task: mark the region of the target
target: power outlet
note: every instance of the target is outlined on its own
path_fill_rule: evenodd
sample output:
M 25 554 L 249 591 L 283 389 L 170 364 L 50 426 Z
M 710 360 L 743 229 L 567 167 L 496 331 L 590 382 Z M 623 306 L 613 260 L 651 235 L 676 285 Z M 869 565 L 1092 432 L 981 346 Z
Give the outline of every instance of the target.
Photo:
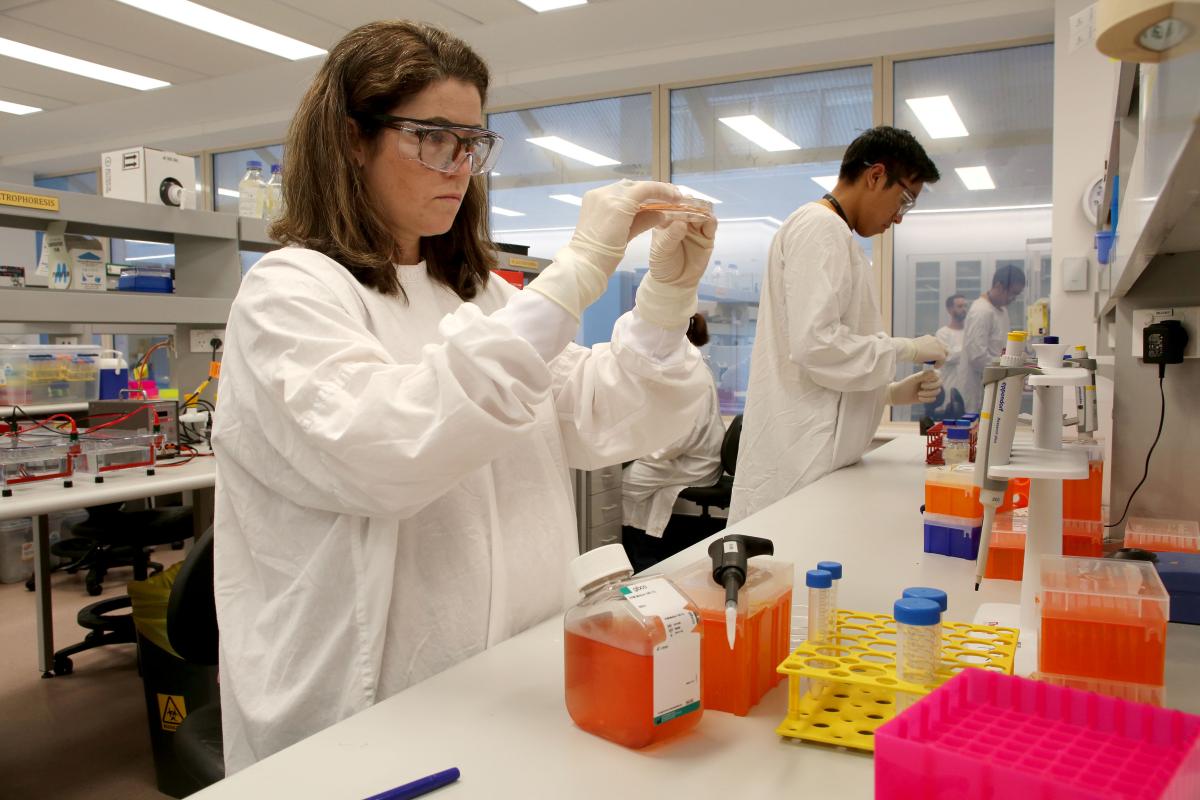
M 212 353 L 211 340 L 215 338 L 221 340 L 222 344 L 218 348 L 218 352 L 223 351 L 223 344 L 225 337 L 225 329 L 192 329 L 190 333 L 190 352 L 195 353 Z
M 1132 355 L 1136 358 L 1143 358 L 1143 330 L 1150 324 L 1170 319 L 1179 320 L 1189 335 L 1189 340 L 1184 352 L 1184 358 L 1200 358 L 1200 307 L 1172 307 L 1174 308 L 1136 309 L 1132 312 Z
M 80 345 L 80 337 L 77 335 L 52 335 L 50 338 L 50 343 L 54 345 Z

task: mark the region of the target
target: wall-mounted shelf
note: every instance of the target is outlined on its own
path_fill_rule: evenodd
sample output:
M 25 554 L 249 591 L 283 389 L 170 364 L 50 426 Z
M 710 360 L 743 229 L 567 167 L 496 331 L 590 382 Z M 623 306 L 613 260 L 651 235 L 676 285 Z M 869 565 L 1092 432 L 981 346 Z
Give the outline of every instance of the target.
M 44 231 L 48 223 L 61 220 L 68 221 L 67 232 L 99 236 L 173 242 L 178 235 L 233 240 L 238 234 L 236 218 L 229 214 L 204 211 L 188 211 L 156 205 L 106 198 L 74 192 L 57 191 L 1 182 L 0 191 L 58 197 L 60 211 L 54 212 L 4 205 L 0 205 L 0 227 Z
M 1118 299 L 1130 291 L 1157 254 L 1200 251 L 1200 205 L 1196 199 L 1197 177 L 1200 173 L 1200 85 L 1195 76 L 1200 73 L 1200 51 L 1156 64 L 1142 64 L 1138 92 L 1140 107 L 1137 142 L 1128 175 L 1123 177 L 1122 198 L 1112 264 L 1109 296 L 1097 315 L 1102 318 L 1115 307 Z M 1121 135 L 1117 125 L 1112 136 Z
M 238 217 L 239 246 L 241 250 L 268 252 L 279 248 L 280 244 L 269 238 L 267 232 L 268 220 L 246 217 Z
M 157 293 L 64 291 L 35 288 L 0 289 L 0 308 L 4 309 L 4 320 L 10 322 L 124 323 L 225 324 L 233 298 L 194 297 Z

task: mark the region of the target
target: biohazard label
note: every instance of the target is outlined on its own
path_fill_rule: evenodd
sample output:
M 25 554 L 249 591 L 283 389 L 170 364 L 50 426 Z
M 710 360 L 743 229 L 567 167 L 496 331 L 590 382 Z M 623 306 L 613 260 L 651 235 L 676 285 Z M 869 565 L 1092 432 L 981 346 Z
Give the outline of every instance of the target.
M 161 726 L 164 731 L 174 732 L 186 717 L 187 713 L 184 697 L 158 693 L 157 699 L 160 715 Z

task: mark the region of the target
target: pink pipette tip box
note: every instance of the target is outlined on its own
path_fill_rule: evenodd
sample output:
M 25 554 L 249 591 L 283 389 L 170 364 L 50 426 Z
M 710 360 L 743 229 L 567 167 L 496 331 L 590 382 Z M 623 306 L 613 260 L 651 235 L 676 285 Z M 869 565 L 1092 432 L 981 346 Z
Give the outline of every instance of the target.
M 1200 717 L 1192 715 L 979 669 L 967 669 L 876 731 L 875 780 L 877 800 L 982 800 L 986 798 L 1036 798 L 1040 800 L 1193 800 L 1200 797 Z

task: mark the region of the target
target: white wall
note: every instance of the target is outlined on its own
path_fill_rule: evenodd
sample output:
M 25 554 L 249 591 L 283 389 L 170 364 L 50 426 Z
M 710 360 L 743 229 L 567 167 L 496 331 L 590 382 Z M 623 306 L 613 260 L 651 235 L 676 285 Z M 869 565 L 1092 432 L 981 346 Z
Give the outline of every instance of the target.
M 1100 54 L 1091 42 L 1071 52 L 1069 23 L 1071 15 L 1092 5 L 1090 0 L 1055 0 L 1055 68 L 1053 140 L 1053 228 L 1052 329 L 1065 341 L 1088 344 L 1090 351 L 1096 348 L 1093 297 L 1097 279 L 1094 246 L 1094 230 L 1081 211 L 1081 199 L 1084 191 L 1104 169 L 1110 139 L 1119 64 Z M 1062 290 L 1060 265 L 1065 257 L 1090 257 L 1089 291 L 1067 293 Z

